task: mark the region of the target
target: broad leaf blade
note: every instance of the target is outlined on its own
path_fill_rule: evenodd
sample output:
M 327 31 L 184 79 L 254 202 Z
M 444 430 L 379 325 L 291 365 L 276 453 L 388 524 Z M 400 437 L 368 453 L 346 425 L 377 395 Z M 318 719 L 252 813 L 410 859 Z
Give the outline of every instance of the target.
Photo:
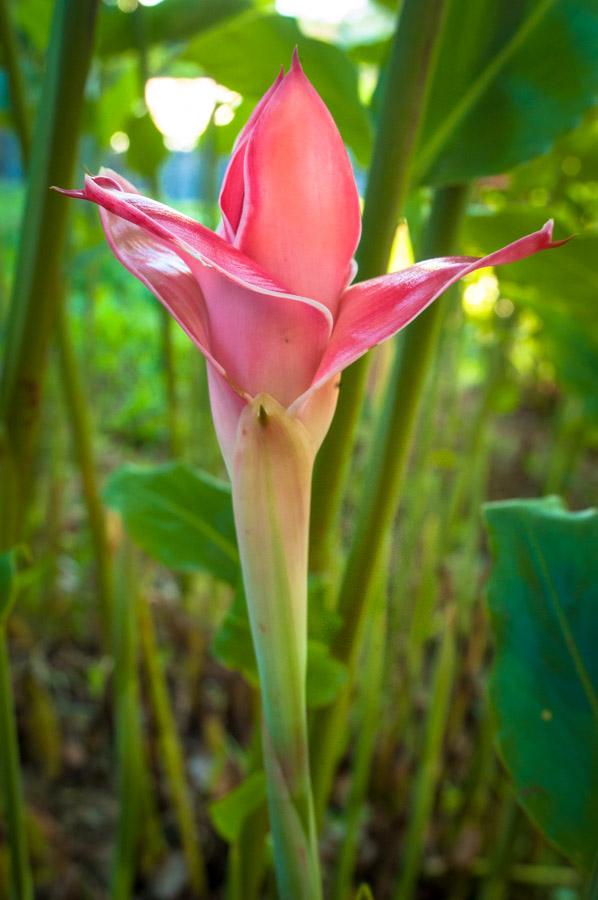
M 485 505 L 485 516 L 495 556 L 488 598 L 493 623 L 496 651 L 489 691 L 497 718 L 499 747 L 516 786 L 519 801 L 545 834 L 582 869 L 590 869 L 596 852 L 595 839 L 598 832 L 598 581 L 596 577 L 596 549 L 598 545 L 598 513 L 593 510 L 569 514 L 556 497 L 543 500 L 515 500 Z
M 598 93 L 598 11 L 596 5 L 585 0 L 527 0 L 514 4 L 496 0 L 480 0 L 474 4 L 464 0 L 453 0 L 450 5 L 416 162 L 416 175 L 427 184 L 449 184 L 506 171 L 515 165 L 547 151 L 558 136 L 576 125 L 585 111 L 595 104 Z
M 104 497 L 107 505 L 119 511 L 131 536 L 147 553 L 163 565 L 178 571 L 204 571 L 228 583 L 237 583 L 239 570 L 230 492 L 228 485 L 203 472 L 181 463 L 174 463 L 150 467 L 127 465 L 114 472 L 105 486 Z

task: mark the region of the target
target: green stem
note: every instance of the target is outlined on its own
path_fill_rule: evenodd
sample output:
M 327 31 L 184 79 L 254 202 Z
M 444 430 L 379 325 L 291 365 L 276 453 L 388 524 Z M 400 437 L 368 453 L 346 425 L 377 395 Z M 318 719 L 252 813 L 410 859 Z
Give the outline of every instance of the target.
M 306 703 L 307 626 L 307 554 L 310 488 L 313 463 L 313 447 L 306 430 L 268 395 L 261 395 L 245 408 L 238 425 L 238 438 L 231 468 L 233 505 L 248 611 L 259 674 L 263 713 L 263 751 L 277 882 L 281 900 L 321 900 L 321 881 L 309 768 Z
M 25 92 L 20 65 L 16 35 L 12 24 L 9 6 L 9 0 L 0 0 L 0 43 L 3 53 L 3 67 L 7 73 L 12 116 L 20 147 L 23 169 L 28 167 L 30 155 L 30 138 L 29 123 L 25 98 Z
M 72 343 L 65 311 L 61 304 L 57 311 L 56 334 L 59 358 L 61 381 L 75 453 L 77 458 L 97 568 L 98 592 L 104 641 L 107 648 L 110 644 L 111 627 L 114 589 L 112 562 L 107 533 L 105 512 L 101 499 L 96 474 L 92 438 L 92 425 L 80 374 L 78 362 Z
M 426 836 L 442 762 L 443 739 L 448 715 L 456 662 L 454 635 L 454 610 L 449 610 L 446 618 L 429 700 L 421 758 L 419 762 L 412 807 L 405 839 L 401 871 L 394 896 L 396 900 L 411 900 L 421 864 Z
M 161 663 L 151 611 L 144 591 L 139 591 L 137 615 L 143 661 L 146 669 L 161 751 L 161 760 L 167 776 L 174 805 L 193 894 L 197 897 L 207 897 L 205 867 L 190 794 L 186 778 L 184 758 L 169 698 L 164 671 Z
M 33 900 L 33 887 L 28 857 L 25 816 L 25 808 L 22 793 L 17 735 L 7 642 L 6 624 L 0 623 L 0 736 L 0 772 L 4 813 L 6 817 L 7 831 L 10 856 L 10 900 Z
M 397 224 L 408 193 L 413 156 L 425 111 L 446 4 L 445 0 L 404 0 L 402 5 L 386 71 L 383 75 L 385 82 L 373 155 L 365 197 L 362 239 L 358 250 L 359 278 L 363 280 L 383 274 L 386 270 Z M 314 475 L 310 546 L 310 565 L 313 571 L 324 575 L 329 571 L 334 556 L 337 536 L 336 529 L 350 462 L 355 433 L 365 393 L 369 359 L 366 355 L 344 373 L 337 410 L 329 433 L 319 453 Z
M 135 858 L 140 836 L 140 813 L 142 806 L 143 769 L 138 676 L 137 671 L 137 626 L 135 614 L 135 584 L 132 549 L 125 537 L 120 548 L 117 563 L 117 587 L 115 594 L 113 637 L 114 647 L 114 699 L 116 742 L 117 783 L 119 816 L 112 868 L 110 894 L 111 900 L 130 900 L 135 872 Z
M 510 876 L 510 870 L 514 848 L 514 841 L 520 821 L 520 812 L 509 784 L 505 781 L 501 799 L 502 803 L 498 813 L 498 828 L 494 838 L 494 849 L 489 860 L 489 870 L 487 876 L 482 883 L 477 894 L 477 900 L 501 900 L 508 896 Z
M 359 730 L 345 821 L 345 830 L 341 847 L 332 896 L 337 900 L 344 900 L 349 894 L 357 850 L 360 829 L 365 803 L 376 739 L 378 731 L 383 691 L 384 654 L 386 635 L 386 606 L 384 594 L 384 578 L 379 590 L 375 613 L 370 628 L 369 638 L 364 655 L 365 660 L 362 703 L 358 707 Z
M 39 414 L 48 347 L 59 298 L 59 273 L 65 234 L 68 203 L 49 189 L 52 184 L 63 185 L 70 183 L 75 160 L 86 78 L 92 54 L 94 27 L 99 0 L 58 0 L 55 8 L 45 77 L 34 136 L 28 190 L 6 333 L 6 353 L 0 383 L 0 421 L 9 440 L 1 464 L 11 469 L 16 478 L 15 490 L 6 499 L 9 505 L 3 516 L 1 545 L 10 546 L 17 538 L 23 522 L 30 481 L 30 466 Z
M 364 625 L 370 612 L 378 571 L 381 565 L 386 536 L 389 532 L 398 502 L 427 374 L 437 340 L 442 312 L 442 303 L 436 303 L 411 324 L 405 335 L 401 351 L 397 356 L 389 384 L 385 408 L 373 444 L 372 459 L 365 469 L 372 474 L 362 504 L 340 591 L 340 607 L 343 623 L 335 642 L 335 652 L 339 659 L 349 664 L 349 672 L 354 672 L 361 645 Z M 314 775 L 316 814 L 320 822 L 329 795 L 336 765 L 343 746 L 351 685 L 350 676 L 348 682 L 335 703 L 316 717 L 314 726 L 313 757 L 318 763 Z M 424 239 L 424 256 L 439 255 L 438 251 L 449 252 L 455 240 L 467 193 L 463 186 L 439 189 L 436 195 Z

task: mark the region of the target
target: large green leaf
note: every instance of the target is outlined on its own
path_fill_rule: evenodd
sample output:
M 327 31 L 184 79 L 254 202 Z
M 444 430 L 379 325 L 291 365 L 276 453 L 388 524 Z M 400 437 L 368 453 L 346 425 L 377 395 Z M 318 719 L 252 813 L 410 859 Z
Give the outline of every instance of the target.
M 505 171 L 517 164 L 547 151 L 558 136 L 576 125 L 585 111 L 596 103 L 598 92 L 598 5 L 587 0 L 521 0 L 515 4 L 500 0 L 451 0 L 415 167 L 415 174 L 429 184 L 448 184 Z
M 289 67 L 294 48 L 298 47 L 303 67 L 329 109 L 344 139 L 351 147 L 361 162 L 367 162 L 371 147 L 371 122 L 358 94 L 357 70 L 346 53 L 336 46 L 304 36 L 295 19 L 272 14 L 268 15 L 252 12 L 225 21 L 200 35 L 189 44 L 184 54 L 185 58 L 200 64 L 209 75 L 225 86 L 257 101 L 273 82 L 281 66 Z
M 226 582 L 236 583 L 239 577 L 239 568 L 230 491 L 228 485 L 203 472 L 180 463 L 151 466 L 125 465 L 112 474 L 104 488 L 104 499 L 109 506 L 119 511 L 131 536 L 146 552 L 163 565 L 178 571 L 205 571 Z
M 598 829 L 598 594 L 598 513 L 594 510 L 569 513 L 557 497 L 540 500 L 516 500 L 486 504 L 485 516 L 495 557 L 488 594 L 494 634 L 495 654 L 489 691 L 497 719 L 499 748 L 515 783 L 519 801 L 543 832 L 582 869 L 590 869 L 595 858 Z

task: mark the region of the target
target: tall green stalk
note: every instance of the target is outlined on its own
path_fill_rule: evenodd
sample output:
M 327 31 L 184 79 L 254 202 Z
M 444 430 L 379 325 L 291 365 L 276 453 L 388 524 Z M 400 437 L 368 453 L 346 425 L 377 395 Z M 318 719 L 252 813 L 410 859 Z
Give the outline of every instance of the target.
M 30 482 L 30 467 L 39 415 L 47 352 L 59 298 L 59 273 L 66 226 L 67 204 L 49 189 L 53 184 L 64 185 L 70 182 L 76 155 L 85 84 L 92 53 L 94 29 L 98 0 L 57 0 L 47 58 L 47 67 L 34 134 L 27 197 L 7 326 L 6 353 L 0 381 L 0 423 L 5 436 L 1 459 L 4 509 L 0 539 L 0 546 L 8 547 L 15 542 L 22 526 Z
M 408 193 L 414 152 L 425 112 L 447 0 L 403 0 L 387 66 L 383 74 L 384 86 L 372 161 L 366 191 L 361 242 L 357 254 L 360 281 L 385 273 L 399 219 Z M 344 373 L 337 411 L 329 433 L 319 453 L 314 475 L 313 506 L 311 522 L 310 567 L 314 572 L 327 573 L 334 555 L 337 537 L 336 528 L 350 461 L 355 432 L 364 397 L 370 357 L 364 357 Z
M 366 805 L 366 798 L 381 709 L 386 633 L 386 622 L 385 579 L 381 578 L 375 612 L 370 626 L 364 654 L 363 685 L 361 701 L 357 709 L 359 728 L 351 774 L 351 782 L 345 818 L 345 827 L 336 870 L 332 895 L 335 900 L 344 900 L 349 896 L 352 876 L 354 870 L 364 809 Z
M 22 792 L 17 734 L 7 641 L 7 620 L 15 599 L 15 565 L 13 552 L 0 555 L 0 763 L 0 788 L 2 792 L 2 805 L 7 827 L 7 840 L 10 856 L 10 900 L 33 900 L 33 886 L 29 865 L 25 823 L 25 809 Z
M 420 868 L 427 830 L 442 762 L 442 750 L 456 663 L 454 632 L 454 608 L 447 613 L 435 667 L 426 720 L 423 744 L 417 766 L 417 778 L 414 789 L 412 806 L 405 840 L 400 874 L 394 895 L 395 900 L 411 900 Z
M 130 900 L 135 872 L 135 861 L 141 830 L 142 791 L 144 775 L 137 658 L 137 643 L 136 600 L 137 581 L 132 547 L 124 537 L 118 552 L 113 631 L 114 681 L 114 700 L 118 805 L 119 813 L 116 840 L 112 864 L 110 895 L 111 900 Z
M 377 574 L 382 562 L 385 543 L 400 497 L 402 484 L 425 383 L 438 335 L 443 308 L 438 302 L 420 316 L 405 332 L 402 348 L 396 359 L 387 390 L 385 406 L 373 443 L 372 458 L 365 468 L 371 475 L 358 513 L 356 530 L 349 554 L 340 591 L 340 608 L 343 624 L 336 638 L 334 650 L 337 657 L 349 665 L 350 678 L 333 705 L 319 713 L 315 721 L 312 750 L 317 766 L 314 773 L 314 790 L 317 817 L 320 821 L 330 792 L 336 764 L 344 746 L 352 677 L 355 672 L 364 629 L 374 599 Z M 464 187 L 452 187 L 437 190 L 423 242 L 422 253 L 424 257 L 450 252 L 455 240 L 467 193 Z
M 30 153 L 30 140 L 29 123 L 25 98 L 25 90 L 19 60 L 17 41 L 15 31 L 12 24 L 9 0 L 0 0 L 0 43 L 3 53 L 3 66 L 7 73 L 11 112 L 20 147 L 23 168 L 26 169 L 29 163 Z
M 57 312 L 56 334 L 62 387 L 75 454 L 78 462 L 97 569 L 98 591 L 102 629 L 105 647 L 110 647 L 110 641 L 113 599 L 113 568 L 107 532 L 105 512 L 100 495 L 96 473 L 92 441 L 92 425 L 81 379 L 78 363 L 72 343 L 65 311 L 60 305 Z
M 161 753 L 161 762 L 165 770 L 176 815 L 193 895 L 199 897 L 206 897 L 206 877 L 198 830 L 195 821 L 192 800 L 186 777 L 184 757 L 167 689 L 165 674 L 161 663 L 152 614 L 145 594 L 142 589 L 138 594 L 137 615 L 141 654 L 147 674 L 153 709 L 155 714 Z

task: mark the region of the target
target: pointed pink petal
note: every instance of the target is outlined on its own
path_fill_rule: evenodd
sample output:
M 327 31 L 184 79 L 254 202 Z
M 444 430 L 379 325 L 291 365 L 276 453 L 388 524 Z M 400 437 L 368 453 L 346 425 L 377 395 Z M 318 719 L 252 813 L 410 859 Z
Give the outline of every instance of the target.
M 244 198 L 244 167 L 246 144 L 260 116 L 283 79 L 284 74 L 282 69 L 275 81 L 256 106 L 246 124 L 238 136 L 224 177 L 219 200 L 222 213 L 222 226 L 225 237 L 229 243 L 233 243 L 241 215 Z
M 481 268 L 515 262 L 539 251 L 561 245 L 564 241 L 552 242 L 552 222 L 548 221 L 540 231 L 530 234 L 483 258 L 451 257 L 428 260 L 398 272 L 360 283 L 348 288 L 341 299 L 340 308 L 332 336 L 315 378 L 313 387 L 316 388 L 335 374 L 343 370 L 375 345 L 391 337 L 408 324 L 451 285 L 469 273 Z
M 153 235 L 170 243 L 175 252 L 181 250 L 194 256 L 200 261 L 217 267 L 231 278 L 261 289 L 283 293 L 287 290 L 285 285 L 275 280 L 262 268 L 241 252 L 228 244 L 224 239 L 196 221 L 166 206 L 140 194 L 124 179 L 111 170 L 105 169 L 96 177 L 86 176 L 84 189 L 80 191 L 61 191 L 67 195 L 91 201 Z
M 350 263 L 360 236 L 360 214 L 358 196 L 351 165 L 340 135 L 325 105 L 302 71 L 295 56 L 291 70 L 274 92 L 258 118 L 246 143 L 244 153 L 244 195 L 243 208 L 234 244 L 294 293 L 314 298 L 334 310 L 348 278 Z M 235 178 L 239 177 L 239 162 L 235 161 Z
M 86 179 L 86 188 L 81 191 L 61 191 L 61 193 L 81 199 L 92 199 L 99 203 L 105 193 L 107 200 L 100 208 L 100 216 L 107 241 L 116 258 L 155 295 L 205 356 L 222 372 L 222 365 L 212 356 L 205 305 L 199 284 L 187 264 L 172 248 L 169 241 L 163 237 L 160 229 L 155 233 L 141 228 L 128 218 L 124 218 L 108 209 L 117 207 L 110 195 L 116 191 L 126 191 L 128 196 L 140 196 L 129 182 L 114 173 L 110 173 L 110 179 L 102 178 L 97 180 L 114 182 L 115 188 L 103 189 L 92 179 Z
M 281 288 L 244 256 L 206 228 L 166 207 L 129 190 L 123 192 L 119 176 L 111 175 L 86 180 L 85 191 L 69 193 L 99 203 L 108 242 L 117 258 L 155 293 L 213 364 L 241 396 L 247 397 L 266 391 L 287 406 L 309 386 L 331 333 L 332 320 L 329 311 L 313 300 L 283 293 Z

